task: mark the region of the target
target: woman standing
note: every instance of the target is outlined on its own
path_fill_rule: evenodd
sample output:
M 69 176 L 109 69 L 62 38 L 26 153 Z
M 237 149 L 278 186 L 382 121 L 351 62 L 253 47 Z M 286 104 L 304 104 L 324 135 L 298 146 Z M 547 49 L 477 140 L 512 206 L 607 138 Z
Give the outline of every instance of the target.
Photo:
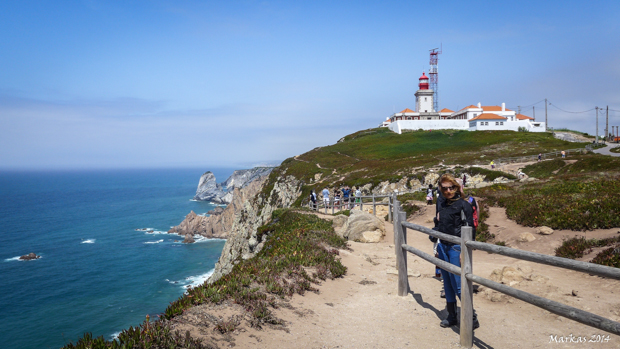
M 462 192 L 460 183 L 450 174 L 443 174 L 439 180 L 439 188 L 444 199 L 439 202 L 436 207 L 435 227 L 433 229 L 446 234 L 461 237 L 461 227 L 467 225 L 473 228 L 473 238 L 475 239 L 475 230 L 472 206 L 462 197 L 461 192 Z M 441 270 L 444 283 L 445 294 L 447 305 L 448 317 L 440 322 L 440 327 L 449 327 L 458 324 L 456 297 L 461 295 L 461 281 L 460 276 Z M 460 267 L 460 259 L 461 247 L 460 245 L 441 240 L 437 247 L 438 258 Z M 474 311 L 473 322 L 474 329 L 479 327 L 479 323 L 475 312 Z M 462 219 L 461 211 L 464 213 L 465 220 Z

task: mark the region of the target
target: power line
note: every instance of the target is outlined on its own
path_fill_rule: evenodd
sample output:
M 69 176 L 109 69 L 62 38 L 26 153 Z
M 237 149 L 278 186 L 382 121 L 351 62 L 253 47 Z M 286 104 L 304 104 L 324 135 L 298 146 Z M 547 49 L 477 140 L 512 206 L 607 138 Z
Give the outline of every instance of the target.
M 574 111 L 568 111 L 558 107 L 555 105 L 549 102 L 548 104 L 556 108 L 557 109 L 567 113 L 584 113 L 592 111 L 596 109 L 597 108 L 588 109 L 590 110 L 576 112 Z

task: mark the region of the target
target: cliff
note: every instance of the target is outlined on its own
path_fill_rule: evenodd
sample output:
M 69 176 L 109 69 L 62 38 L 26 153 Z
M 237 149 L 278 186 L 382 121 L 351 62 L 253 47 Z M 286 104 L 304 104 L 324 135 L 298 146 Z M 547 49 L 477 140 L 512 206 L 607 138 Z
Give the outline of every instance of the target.
M 223 182 L 219 184 L 216 181 L 215 175 L 210 171 L 205 172 L 200 179 L 194 199 L 201 201 L 208 201 L 220 204 L 229 204 L 232 202 L 234 194 L 232 190 L 236 188 L 243 188 L 259 178 L 266 176 L 273 170 L 273 167 L 255 167 L 255 168 L 243 170 L 237 170 Z
M 302 182 L 294 177 L 281 174 L 277 170 L 272 172 L 267 181 L 261 181 L 262 189 L 253 199 L 243 201 L 243 205 L 235 208 L 236 212 L 228 239 L 224 246 L 220 257 L 215 267 L 215 271 L 207 282 L 212 283 L 230 272 L 236 263 L 242 259 L 250 259 L 262 248 L 264 241 L 257 236 L 257 228 L 268 222 L 274 210 L 278 208 L 291 206 L 301 193 Z
M 268 176 L 256 177 L 253 181 L 247 183 L 243 189 L 235 188 L 231 193 L 232 200 L 228 206 L 219 213 L 212 214 L 211 216 L 200 216 L 191 211 L 179 225 L 170 229 L 167 233 L 171 233 L 188 236 L 199 235 L 209 238 L 227 238 L 232 230 L 233 224 L 238 214 L 246 201 L 255 196 L 261 189 L 264 182 Z

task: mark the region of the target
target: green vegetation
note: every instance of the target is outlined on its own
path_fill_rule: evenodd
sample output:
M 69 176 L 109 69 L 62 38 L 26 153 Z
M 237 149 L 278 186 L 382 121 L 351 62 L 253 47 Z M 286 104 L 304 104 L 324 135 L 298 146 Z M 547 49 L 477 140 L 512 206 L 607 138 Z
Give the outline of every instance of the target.
M 573 259 L 580 258 L 592 251 L 594 247 L 600 247 L 613 246 L 599 253 L 591 262 L 593 263 L 605 265 L 613 267 L 620 267 L 620 255 L 617 251 L 620 247 L 620 236 L 603 239 L 586 239 L 583 237 L 575 237 L 564 241 L 555 251 L 556 256 Z
M 610 152 L 615 153 L 620 153 L 620 146 L 616 146 L 616 147 L 610 149 Z
M 569 132 L 592 138 L 596 138 L 593 136 L 591 136 L 587 133 L 582 132 L 565 128 L 557 128 L 553 130 L 555 131 L 553 132 Z
M 528 176 L 541 179 L 550 177 L 566 165 L 565 161 L 561 159 L 553 159 L 555 160 L 542 161 L 525 167 L 521 170 Z
M 258 229 L 258 234 L 267 239 L 262 250 L 252 259 L 239 261 L 230 273 L 211 284 L 206 283 L 198 287 L 189 289 L 187 293 L 169 305 L 159 321 L 152 323 L 146 322 L 139 327 L 123 331 L 115 341 L 106 341 L 101 337 L 94 339 L 88 333 L 74 345 L 70 344 L 65 348 L 208 348 L 188 337 L 170 333 L 168 321 L 180 315 L 190 307 L 205 303 L 218 304 L 229 302 L 241 305 L 246 311 L 251 326 L 260 328 L 263 324 L 281 325 L 282 321 L 274 316 L 271 310 L 279 306 L 279 300 L 296 294 L 303 294 L 307 291 L 318 292 L 311 284 L 317 284 L 324 280 L 343 276 L 346 272 L 346 267 L 342 265 L 337 257 L 341 248 L 346 248 L 346 241 L 334 233 L 330 221 L 323 220 L 313 215 L 299 213 L 281 208 L 273 213 L 271 222 Z M 234 331 L 238 323 L 235 319 L 220 320 L 213 329 L 222 333 Z
M 290 158 L 284 161 L 281 167 L 283 173 L 294 176 L 306 183 L 302 190 L 302 197 L 307 197 L 312 189 L 323 185 L 336 186 L 344 184 L 351 186 L 361 186 L 370 183 L 374 186 L 383 181 L 398 182 L 404 178 L 408 181 L 421 175 L 413 175 L 415 167 L 417 172 L 423 172 L 421 168 L 435 166 L 441 162 L 446 165 L 461 164 L 476 165 L 487 164 L 491 159 L 519 155 L 533 155 L 541 152 L 558 151 L 580 145 L 556 139 L 549 133 L 541 133 L 501 131 L 478 131 L 474 132 L 449 130 L 405 132 L 399 136 L 386 128 L 378 128 L 358 132 L 344 137 L 342 141 L 330 146 L 316 148 L 295 158 Z M 500 176 L 515 179 L 511 174 L 477 168 L 467 169 L 489 176 L 490 181 Z M 320 184 L 313 184 L 316 174 L 321 174 Z

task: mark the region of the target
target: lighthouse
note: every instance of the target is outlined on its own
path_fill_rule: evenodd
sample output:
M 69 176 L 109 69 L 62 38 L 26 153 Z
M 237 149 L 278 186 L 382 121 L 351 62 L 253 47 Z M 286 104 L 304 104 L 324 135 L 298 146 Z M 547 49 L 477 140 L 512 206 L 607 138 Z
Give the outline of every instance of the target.
M 418 113 L 435 113 L 433 99 L 434 91 L 429 88 L 429 76 L 428 78 L 423 71 L 423 75 L 419 79 L 419 89 L 415 92 L 416 100 L 416 107 Z

